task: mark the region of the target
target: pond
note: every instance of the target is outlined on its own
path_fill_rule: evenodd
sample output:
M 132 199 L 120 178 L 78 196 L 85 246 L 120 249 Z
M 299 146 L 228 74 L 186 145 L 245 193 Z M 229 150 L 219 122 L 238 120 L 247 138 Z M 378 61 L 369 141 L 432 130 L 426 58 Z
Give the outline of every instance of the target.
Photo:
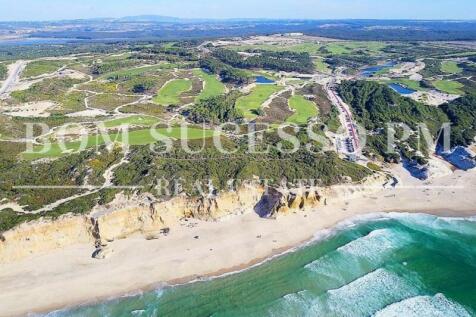
M 362 70 L 361 75 L 368 78 L 373 76 L 378 72 L 384 69 L 389 68 L 390 68 L 396 65 L 397 63 L 393 61 L 390 61 L 384 64 L 368 67 Z
M 256 83 L 259 84 L 274 84 L 275 82 L 275 81 L 263 76 L 257 76 L 256 79 Z
M 406 87 L 400 84 L 396 83 L 393 83 L 389 84 L 389 87 L 398 93 L 404 95 L 409 95 L 415 93 L 416 91 L 412 89 Z

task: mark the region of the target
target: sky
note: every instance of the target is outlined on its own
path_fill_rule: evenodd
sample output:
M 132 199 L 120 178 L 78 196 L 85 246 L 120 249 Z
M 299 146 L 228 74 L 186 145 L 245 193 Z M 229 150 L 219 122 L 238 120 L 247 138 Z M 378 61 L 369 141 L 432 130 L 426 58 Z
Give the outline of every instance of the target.
M 310 19 L 453 19 L 476 20 L 476 0 L 327 0 L 161 0 L 0 0 L 0 21 L 50 20 L 107 17 L 119 17 L 135 15 L 159 15 L 189 18 L 287 18 Z

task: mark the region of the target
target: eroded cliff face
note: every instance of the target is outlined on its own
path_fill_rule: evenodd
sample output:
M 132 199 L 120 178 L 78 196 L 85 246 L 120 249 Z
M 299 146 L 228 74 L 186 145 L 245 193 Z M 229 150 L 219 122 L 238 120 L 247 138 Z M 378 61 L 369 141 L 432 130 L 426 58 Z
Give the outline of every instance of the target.
M 252 211 L 257 202 L 261 199 L 264 188 L 251 186 L 241 188 L 236 191 L 222 193 L 216 196 L 194 198 L 179 196 L 167 201 L 120 208 L 116 210 L 94 214 L 90 216 L 79 216 L 67 215 L 55 220 L 40 220 L 21 225 L 0 235 L 0 263 L 12 262 L 33 255 L 77 244 L 91 243 L 92 250 L 100 258 L 104 256 L 107 244 L 112 241 L 125 238 L 137 234 L 149 238 L 155 238 L 179 225 L 181 221 L 187 218 L 192 218 L 207 221 L 215 221 L 226 216 Z
M 386 176 L 381 174 L 376 174 L 365 181 L 362 187 L 345 186 L 319 189 L 313 188 L 307 188 L 296 190 L 289 190 L 270 188 L 266 191 L 260 186 L 244 186 L 236 191 L 226 192 L 213 196 L 194 198 L 181 196 L 162 202 L 139 203 L 127 204 L 124 199 L 118 206 L 111 206 L 110 210 L 104 210 L 92 213 L 88 216 L 79 216 L 67 215 L 55 220 L 40 220 L 21 225 L 14 229 L 0 234 L 0 263 L 6 263 L 16 261 L 26 257 L 77 244 L 91 244 L 91 252 L 95 258 L 104 258 L 112 251 L 106 246 L 112 241 L 129 237 L 133 235 L 141 235 L 149 239 L 154 239 L 180 225 L 184 219 L 192 218 L 204 221 L 215 221 L 227 216 L 253 212 L 264 218 L 272 218 L 291 212 L 308 209 L 315 209 L 333 199 L 357 197 L 372 191 L 372 185 L 376 190 L 385 182 Z
M 226 216 L 230 215 L 243 213 L 252 210 L 261 197 L 264 190 L 260 187 L 243 187 L 236 191 L 222 193 L 216 196 L 193 198 L 182 196 L 176 197 L 167 201 L 151 204 L 147 206 L 121 209 L 103 214 L 94 219 L 97 223 L 99 237 L 102 244 L 127 237 L 133 234 L 141 234 L 153 238 L 162 231 L 168 228 L 172 228 L 178 225 L 180 221 L 186 218 L 192 218 L 207 221 L 214 221 Z
M 76 244 L 93 243 L 95 240 L 92 233 L 91 218 L 83 216 L 64 216 L 56 220 L 52 221 L 39 220 L 23 224 L 12 230 L 3 233 L 0 237 L 0 263 L 12 262 L 26 257 L 35 254 Z
M 311 188 L 295 190 L 288 190 L 269 188 L 267 192 L 262 197 L 258 203 L 254 208 L 255 212 L 262 218 L 274 218 L 281 214 L 292 212 L 299 210 L 303 210 L 317 208 L 321 203 L 321 197 L 317 190 L 318 189 Z

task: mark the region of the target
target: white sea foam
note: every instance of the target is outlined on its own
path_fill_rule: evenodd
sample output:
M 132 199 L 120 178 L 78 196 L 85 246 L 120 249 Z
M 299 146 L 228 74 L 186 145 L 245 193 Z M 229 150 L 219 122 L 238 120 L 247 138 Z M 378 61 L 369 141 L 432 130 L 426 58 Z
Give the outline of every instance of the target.
M 326 302 L 328 306 L 328 310 L 338 316 L 368 316 L 378 311 L 389 304 L 402 300 L 406 298 L 418 295 L 419 287 L 408 281 L 396 274 L 383 269 L 378 269 L 338 289 L 328 291 Z
M 403 316 L 408 317 L 471 317 L 471 314 L 463 307 L 457 303 L 449 300 L 442 294 L 438 294 L 432 297 L 430 296 L 416 296 L 390 305 L 375 314 L 374 317 L 399 317 Z
M 271 316 L 350 316 L 354 317 L 365 316 L 370 316 L 386 307 L 390 304 L 401 301 L 407 298 L 417 296 L 419 292 L 419 288 L 396 274 L 383 269 L 379 269 L 365 275 L 350 283 L 340 288 L 329 291 L 317 297 L 306 291 L 285 295 L 268 311 Z
M 405 234 L 401 232 L 396 232 L 391 229 L 380 229 L 370 232 L 368 235 L 352 241 L 336 250 L 352 256 L 362 257 L 374 260 L 379 260 L 386 255 L 393 252 L 397 249 L 402 247 L 409 243 L 411 239 L 408 234 Z
M 379 267 L 386 257 L 407 244 L 411 241 L 410 235 L 390 229 L 379 229 L 371 232 L 367 235 L 352 241 L 345 245 L 306 265 L 305 268 L 316 274 L 320 283 L 331 288 L 339 287 Z
M 276 317 L 301 316 L 305 316 L 308 314 L 309 310 L 315 299 L 314 295 L 311 294 L 307 291 L 300 291 L 300 292 L 288 294 L 285 295 L 281 298 L 267 311 L 270 316 Z

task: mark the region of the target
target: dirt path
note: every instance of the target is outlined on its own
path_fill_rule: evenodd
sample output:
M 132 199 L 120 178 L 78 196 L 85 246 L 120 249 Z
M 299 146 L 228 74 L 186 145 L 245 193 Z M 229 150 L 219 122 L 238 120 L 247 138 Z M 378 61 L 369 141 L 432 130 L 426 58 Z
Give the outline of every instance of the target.
M 128 159 L 129 151 L 125 151 L 123 157 L 119 162 L 112 165 L 107 168 L 103 174 L 105 180 L 102 186 L 98 186 L 86 185 L 76 187 L 74 188 L 81 189 L 85 189 L 86 191 L 54 202 L 39 209 L 34 211 L 22 211 L 25 213 L 32 214 L 36 214 L 50 211 L 59 206 L 70 201 L 96 193 L 103 189 L 113 186 L 114 172 L 117 168 L 124 164 L 129 162 Z

